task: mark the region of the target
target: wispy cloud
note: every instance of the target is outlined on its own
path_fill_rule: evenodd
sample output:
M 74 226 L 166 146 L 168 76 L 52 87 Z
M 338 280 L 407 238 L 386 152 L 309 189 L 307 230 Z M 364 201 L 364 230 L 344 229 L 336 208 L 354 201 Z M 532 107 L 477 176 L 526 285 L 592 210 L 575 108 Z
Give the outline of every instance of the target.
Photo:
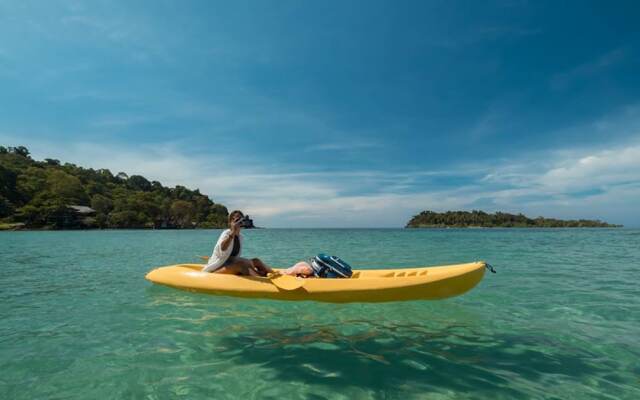
M 501 36 L 506 35 L 514 37 L 531 36 L 541 34 L 543 29 L 537 28 L 525 27 L 521 26 L 499 25 L 494 26 L 488 26 L 478 29 L 478 32 L 484 35 L 490 36 Z
M 390 172 L 371 170 L 324 173 L 271 169 L 261 165 L 239 165 L 221 155 L 215 157 L 195 156 L 183 152 L 177 143 L 129 148 L 119 145 L 95 145 L 88 143 L 75 143 L 63 148 L 47 142 L 27 142 L 36 158 L 52 157 L 86 166 L 143 175 L 170 185 L 185 185 L 200 190 L 230 207 L 243 209 L 264 226 L 401 226 L 414 214 L 425 209 L 443 210 L 480 208 L 556 216 L 599 218 L 614 218 L 614 222 L 625 222 L 629 218 L 640 219 L 637 213 L 625 216 L 620 214 L 624 210 L 630 214 L 632 205 L 640 203 L 640 140 L 627 145 L 600 150 L 549 153 L 542 159 L 522 160 L 483 166 L 480 172 L 476 166 L 447 171 L 404 171 Z M 470 177 L 468 183 L 451 187 L 425 185 L 421 177 Z M 395 182 L 411 190 L 388 189 Z M 11 139 L 5 135 L 3 142 L 11 143 Z M 616 210 L 609 209 L 611 204 L 616 204 Z
M 62 28 L 72 34 L 83 33 L 75 36 L 75 40 L 91 41 L 102 46 L 110 46 L 125 49 L 130 61 L 143 63 L 158 62 L 172 62 L 174 58 L 171 54 L 170 48 L 174 41 L 173 37 L 155 29 L 142 18 L 133 19 L 126 10 L 120 10 L 114 9 L 96 16 L 95 11 L 91 13 L 87 10 L 72 9 L 60 17 L 59 24 Z
M 366 141 L 354 141 L 351 139 L 345 139 L 344 141 L 336 142 L 325 143 L 321 143 L 309 146 L 304 149 L 305 152 L 313 152 L 336 151 L 340 152 L 345 151 L 355 151 L 359 150 L 375 148 L 379 148 L 383 147 L 382 143 L 375 141 L 370 140 Z
M 589 121 L 595 109 L 605 114 L 627 102 L 638 91 L 631 67 L 637 59 L 631 37 L 627 46 L 600 53 L 586 41 L 602 33 L 601 43 L 620 43 L 611 30 L 590 24 L 596 17 L 586 19 L 572 40 L 585 51 L 566 53 L 567 68 L 552 78 L 541 72 L 557 69 L 557 60 L 536 56 L 566 32 L 538 11 L 489 7 L 470 20 L 468 10 L 434 4 L 412 8 L 413 20 L 403 10 L 357 9 L 362 25 L 313 7 L 279 7 L 221 7 L 204 2 L 177 9 L 170 4 L 156 3 L 152 12 L 123 1 L 34 3 L 14 1 L 2 5 L 0 36 L 8 38 L 0 46 L 0 73 L 4 111 L 0 131 L 17 131 L 13 136 L 0 135 L 9 144 L 26 144 L 38 158 L 51 157 L 87 166 L 141 174 L 169 185 L 181 184 L 199 189 L 231 207 L 245 208 L 264 225 L 350 226 L 401 225 L 414 213 L 424 209 L 478 208 L 531 212 L 583 213 L 585 217 L 619 216 L 607 207 L 607 200 L 619 210 L 636 201 L 637 138 L 640 133 L 640 108 L 636 105 L 596 121 Z M 539 87 L 559 89 L 549 100 L 538 97 Z M 601 79 L 587 91 L 562 90 Z M 554 105 L 578 103 L 585 107 L 569 107 L 557 114 Z M 343 161 L 327 167 L 326 159 L 335 154 Z M 523 64 L 522 48 L 537 60 Z M 318 15 L 310 24 L 302 15 Z M 605 90 L 612 95 L 605 100 L 599 95 Z M 507 154 L 510 160 L 489 159 Z M 574 148 L 558 151 L 549 149 L 565 146 Z M 336 47 L 327 37 L 342 41 Z
M 557 190 L 563 192 L 586 189 L 596 187 L 605 188 L 622 184 L 633 183 L 640 183 L 640 144 L 631 146 L 614 149 L 603 150 L 580 156 L 579 158 L 566 161 L 544 173 L 538 180 L 540 185 L 551 190 Z
M 439 47 L 451 49 L 476 45 L 482 42 L 487 42 L 500 40 L 513 41 L 537 35 L 543 32 L 541 28 L 512 25 L 487 25 L 483 26 L 473 27 L 459 32 L 455 35 L 443 35 L 435 39 L 430 39 L 430 44 Z
M 114 115 L 116 114 L 93 119 L 95 120 L 90 121 L 89 126 L 93 128 L 104 128 L 113 129 L 134 127 L 134 126 L 162 121 L 164 117 L 163 115 L 153 114 L 155 115 L 147 114 L 126 114 Z
M 579 65 L 564 72 L 556 74 L 552 77 L 550 83 L 553 90 L 564 90 L 577 81 L 591 77 L 608 68 L 623 61 L 628 56 L 628 51 L 625 47 L 620 47 L 606 53 L 593 60 Z
M 604 190 L 616 186 L 631 183 L 640 183 L 640 140 L 624 146 L 602 150 L 575 152 L 563 152 L 559 154 L 547 154 L 547 158 L 543 161 L 532 161 L 509 165 L 498 166 L 495 171 L 488 174 L 481 180 L 485 183 L 504 184 L 517 189 L 526 188 L 525 194 L 534 193 L 549 195 L 562 194 L 569 194 L 587 189 L 599 188 Z

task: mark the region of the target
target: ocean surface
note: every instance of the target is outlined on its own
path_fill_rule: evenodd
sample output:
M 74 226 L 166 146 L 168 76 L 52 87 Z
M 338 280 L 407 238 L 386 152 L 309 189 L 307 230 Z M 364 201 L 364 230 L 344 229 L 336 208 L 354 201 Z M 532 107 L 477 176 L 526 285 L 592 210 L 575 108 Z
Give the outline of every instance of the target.
M 487 274 L 479 286 L 461 297 L 441 301 L 374 304 L 330 304 L 237 299 L 194 294 L 152 285 L 143 278 L 147 271 L 161 265 L 197 261 L 195 256 L 209 254 L 220 230 L 175 231 L 0 232 L 0 399 L 326 399 L 640 399 L 640 229 L 592 229 L 306 230 L 265 229 L 245 232 L 244 256 L 259 256 L 271 265 L 286 266 L 320 252 L 339 255 L 354 266 L 372 268 L 435 265 L 486 259 L 499 273 Z

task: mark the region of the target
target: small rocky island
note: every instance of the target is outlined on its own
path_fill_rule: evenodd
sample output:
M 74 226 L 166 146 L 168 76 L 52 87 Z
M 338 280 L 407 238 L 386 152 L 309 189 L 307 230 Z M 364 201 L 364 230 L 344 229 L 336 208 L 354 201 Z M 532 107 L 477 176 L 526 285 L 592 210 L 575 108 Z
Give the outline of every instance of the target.
M 449 211 L 440 213 L 426 210 L 415 216 L 407 223 L 406 228 L 521 228 L 607 228 L 622 227 L 622 225 L 611 224 L 597 220 L 588 220 L 584 219 L 576 220 L 564 220 L 540 217 L 534 218 L 530 218 L 522 214 L 513 214 L 501 212 L 489 213 L 477 210 L 469 211 Z

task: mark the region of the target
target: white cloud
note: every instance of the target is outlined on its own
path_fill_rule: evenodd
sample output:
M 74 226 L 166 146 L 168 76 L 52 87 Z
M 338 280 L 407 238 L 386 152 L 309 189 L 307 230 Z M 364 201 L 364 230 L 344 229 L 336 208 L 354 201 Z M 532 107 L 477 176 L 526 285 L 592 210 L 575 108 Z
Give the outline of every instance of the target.
M 604 150 L 585 155 L 577 159 L 569 160 L 543 174 L 538 181 L 543 187 L 565 191 L 586 189 L 596 187 L 606 187 L 633 181 L 640 181 L 640 145 L 612 150 Z
M 356 191 L 363 182 L 373 185 L 400 179 L 407 173 L 386 173 L 378 171 L 344 171 L 335 173 L 294 171 L 269 171 L 258 165 L 240 165 L 220 155 L 214 157 L 198 155 L 194 156 L 180 152 L 178 144 L 166 143 L 162 145 L 141 145 L 134 148 L 118 145 L 99 145 L 88 143 L 74 143 L 62 147 L 47 141 L 26 141 L 13 137 L 0 135 L 4 143 L 23 143 L 29 147 L 35 159 L 54 158 L 91 168 L 108 168 L 114 173 L 123 171 L 129 174 L 140 174 L 151 180 L 158 180 L 167 186 L 181 185 L 198 189 L 231 208 L 240 208 L 255 217 L 258 223 L 264 226 L 401 226 L 416 211 L 426 207 L 437 207 L 445 201 L 452 206 L 462 206 L 463 203 L 445 193 L 398 194 L 381 191 L 366 195 L 343 195 L 344 190 Z M 429 176 L 446 172 L 417 171 L 415 176 Z
M 498 166 L 483 178 L 483 182 L 498 184 L 507 184 L 519 190 L 528 190 L 546 194 L 569 194 L 573 192 L 590 189 L 603 189 L 626 183 L 640 181 L 640 144 L 632 143 L 626 146 L 602 150 L 564 152 L 547 154 L 542 160 L 533 160 Z
M 625 146 L 602 149 L 549 153 L 539 159 L 514 163 L 497 167 L 482 180 L 490 186 L 507 186 L 503 189 L 489 190 L 487 194 L 497 206 L 514 207 L 529 214 L 569 218 L 592 218 L 609 219 L 613 222 L 629 224 L 633 226 L 640 226 L 640 213 L 637 206 L 640 202 L 640 143 L 633 141 Z
M 455 187 L 427 188 L 421 178 L 455 176 L 477 177 L 477 166 L 447 171 L 342 171 L 334 173 L 324 172 L 285 171 L 260 165 L 239 164 L 222 156 L 192 155 L 182 151 L 179 143 L 130 147 L 119 145 L 100 145 L 88 143 L 77 143 L 61 146 L 45 141 L 27 141 L 0 135 L 4 143 L 21 143 L 27 145 L 36 159 L 48 157 L 95 168 L 109 168 L 115 173 L 121 171 L 142 175 L 170 186 L 179 185 L 195 188 L 233 209 L 242 209 L 254 217 L 259 225 L 271 227 L 288 226 L 328 227 L 333 226 L 401 226 L 413 215 L 425 209 L 441 210 L 482 208 L 488 211 L 500 210 L 555 217 L 609 219 L 613 222 L 639 224 L 640 220 L 636 204 L 640 204 L 640 144 L 632 144 L 624 147 L 590 151 L 551 153 L 544 157 L 483 167 L 488 172 L 483 178 Z M 593 193 L 574 195 L 591 189 Z

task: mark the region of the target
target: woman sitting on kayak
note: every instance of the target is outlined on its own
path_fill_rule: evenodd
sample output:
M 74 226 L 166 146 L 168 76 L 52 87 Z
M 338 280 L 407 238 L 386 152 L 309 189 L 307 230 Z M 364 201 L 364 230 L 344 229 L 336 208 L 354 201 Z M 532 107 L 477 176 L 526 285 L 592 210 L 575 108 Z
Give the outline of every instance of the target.
M 229 214 L 228 222 L 230 227 L 221 233 L 207 264 L 202 271 L 229 274 L 255 276 L 265 276 L 273 270 L 267 266 L 259 258 L 248 259 L 240 257 L 242 246 L 242 235 L 239 233 L 245 222 L 244 214 L 239 210 L 235 210 Z

